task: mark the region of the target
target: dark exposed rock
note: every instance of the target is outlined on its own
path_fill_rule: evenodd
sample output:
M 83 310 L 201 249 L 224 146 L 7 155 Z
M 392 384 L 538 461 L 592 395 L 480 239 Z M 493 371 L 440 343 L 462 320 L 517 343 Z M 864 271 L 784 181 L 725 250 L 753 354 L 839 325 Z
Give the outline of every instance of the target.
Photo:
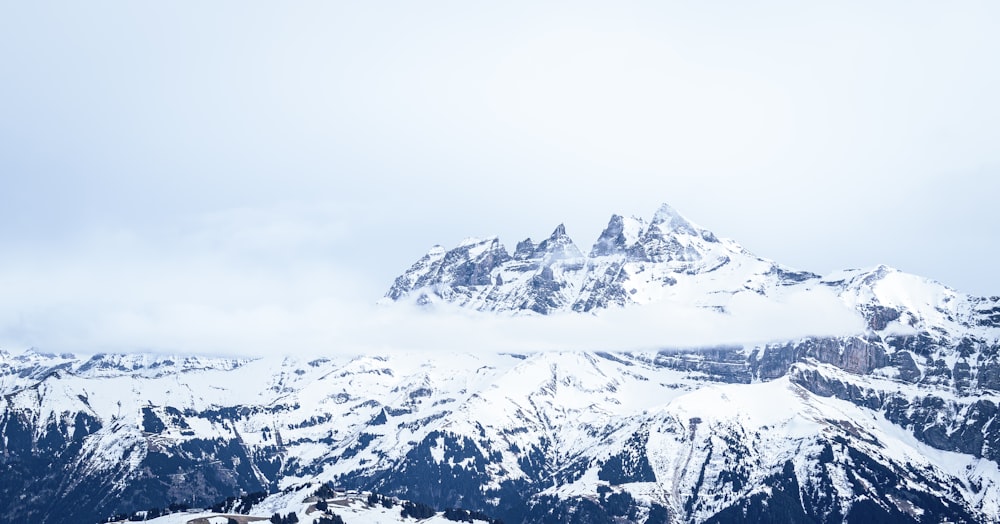
M 896 336 L 886 337 L 884 340 L 891 348 L 897 351 L 902 350 L 907 350 L 918 356 L 925 357 L 932 356 L 935 351 L 943 346 L 947 346 L 947 341 L 936 339 L 928 333 L 920 333 L 916 335 Z
M 808 280 L 821 278 L 820 275 L 804 271 L 794 271 L 788 270 L 777 265 L 773 265 L 766 274 L 776 276 L 782 284 L 789 285 L 800 283 Z
M 757 378 L 767 380 L 783 376 L 794 362 L 803 361 L 810 359 L 823 363 L 833 365 L 848 372 L 858 374 L 867 374 L 874 370 L 888 365 L 890 361 L 883 348 L 879 342 L 856 337 L 832 338 L 807 339 L 792 343 L 769 345 L 751 350 L 748 356 L 748 364 Z
M 537 259 L 544 265 L 548 265 L 556 261 L 571 258 L 580 258 L 583 256 L 581 252 L 566 233 L 565 226 L 561 223 L 547 239 L 539 243 L 531 257 Z
M 828 377 L 815 368 L 807 367 L 794 367 L 790 374 L 790 379 L 795 383 L 800 385 L 811 392 L 820 396 L 840 398 L 870 409 L 879 409 L 883 403 L 882 393 L 874 389 L 864 388 L 852 383 L 846 383 L 837 379 Z
M 701 255 L 695 250 L 687 246 L 682 245 L 676 238 L 664 234 L 658 230 L 656 225 L 652 225 L 642 236 L 637 244 L 628 250 L 628 255 L 633 259 L 651 262 L 690 261 L 699 259 Z
M 703 373 L 713 380 L 730 383 L 748 383 L 752 380 L 751 368 L 741 348 L 733 347 L 718 347 L 720 348 L 703 349 L 695 352 L 672 350 L 665 350 L 658 353 L 655 360 L 656 365 L 686 371 L 695 371 Z
M 1000 359 L 995 354 L 979 364 L 976 380 L 978 388 L 996 391 L 1000 391 Z
M 769 345 L 754 349 L 748 358 L 749 364 L 755 377 L 761 380 L 771 380 L 783 376 L 788 372 L 789 368 L 798 358 L 797 344 L 782 344 L 780 345 Z
M 489 247 L 482 253 L 474 258 L 470 256 L 471 246 L 467 246 L 455 249 L 446 254 L 442 263 L 446 270 L 451 274 L 453 285 L 458 286 L 471 286 L 492 284 L 490 274 L 492 270 L 510 258 L 503 246 L 494 237 L 489 243 Z
M 980 298 L 975 313 L 976 314 L 975 325 L 983 327 L 1000 327 L 1000 297 Z
M 550 311 L 557 308 L 562 305 L 559 299 L 558 291 L 562 288 L 562 283 L 556 280 L 551 267 L 545 266 L 536 275 L 531 278 L 527 297 L 522 306 L 522 309 L 527 309 L 542 314 L 546 314 Z
M 613 305 L 622 306 L 626 304 L 628 294 L 622 285 L 622 263 L 609 265 L 604 273 L 597 277 L 589 280 L 585 283 L 580 293 L 580 298 L 573 304 L 572 309 L 578 312 L 589 312 L 595 309 L 602 309 Z
M 912 354 L 908 351 L 898 351 L 889 356 L 889 364 L 898 370 L 898 379 L 912 383 L 919 381 L 921 377 L 920 371 L 913 358 Z
M 887 419 L 911 431 L 920 440 L 936 448 L 997 460 L 999 453 L 995 451 L 993 444 L 1000 430 L 993 421 L 999 408 L 991 401 L 982 399 L 965 403 L 947 400 L 930 394 L 916 399 L 907 398 L 900 393 L 888 393 L 826 376 L 816 368 L 795 366 L 790 373 L 791 381 L 818 395 L 835 397 L 883 413 Z
M 489 285 L 493 284 L 492 271 L 512 258 L 496 237 L 488 239 L 466 243 L 446 252 L 439 248 L 434 249 L 419 260 L 405 273 L 396 279 L 386 296 L 394 300 L 401 298 L 413 290 L 436 285 L 445 282 L 452 288 Z
M 972 382 L 971 367 L 967 361 L 963 360 L 958 360 L 955 364 L 952 370 L 952 376 L 955 388 L 961 392 L 966 392 L 971 386 Z
M 976 340 L 969 337 L 963 337 L 955 348 L 959 355 L 964 358 L 968 358 L 978 351 L 979 345 Z
M 896 309 L 879 305 L 865 305 L 859 309 L 868 322 L 868 327 L 875 331 L 880 331 L 885 329 L 890 322 L 897 320 L 900 316 L 900 312 Z
M 608 225 L 593 246 L 590 255 L 592 257 L 605 256 L 613 254 L 624 253 L 628 247 L 628 241 L 624 233 L 624 218 L 616 214 L 611 217 Z
M 537 248 L 530 238 L 520 241 L 516 246 L 513 256 L 513 260 L 523 261 L 531 258 Z
M 872 370 L 886 366 L 889 362 L 885 351 L 880 344 L 858 337 L 850 337 L 848 338 L 833 338 L 807 339 L 796 346 L 797 359 L 811 358 L 823 363 L 831 364 L 851 373 L 860 374 L 869 374 Z
M 925 363 L 924 374 L 920 382 L 921 384 L 946 386 L 951 384 L 952 378 L 952 371 L 948 366 L 946 361 L 941 358 L 936 359 L 927 359 Z

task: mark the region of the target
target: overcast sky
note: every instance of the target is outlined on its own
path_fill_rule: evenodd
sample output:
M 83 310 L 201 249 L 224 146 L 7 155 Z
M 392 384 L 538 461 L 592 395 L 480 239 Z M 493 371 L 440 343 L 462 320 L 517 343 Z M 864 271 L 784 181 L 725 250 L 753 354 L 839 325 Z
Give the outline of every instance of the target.
M 383 295 L 394 277 L 434 244 L 451 246 L 468 236 L 499 235 L 510 249 L 522 237 L 545 238 L 560 222 L 585 251 L 613 213 L 648 217 L 666 201 L 694 222 L 782 264 L 819 273 L 884 263 L 977 295 L 1000 295 L 997 253 L 1000 183 L 1000 4 L 993 2 L 565 2 L 363 2 L 7 2 L 0 8 L 0 347 L 165 345 L 154 338 L 167 329 L 194 333 L 169 342 L 182 347 L 199 333 L 185 319 L 210 317 L 223 333 L 273 323 L 282 334 L 282 318 L 328 313 L 316 304 L 369 305 Z M 138 328 L 172 317 L 152 332 Z

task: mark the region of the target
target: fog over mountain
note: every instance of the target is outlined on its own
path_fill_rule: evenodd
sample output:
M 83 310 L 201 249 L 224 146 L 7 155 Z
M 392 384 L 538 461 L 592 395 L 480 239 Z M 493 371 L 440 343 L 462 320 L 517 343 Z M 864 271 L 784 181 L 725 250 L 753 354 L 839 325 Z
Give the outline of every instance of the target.
M 702 228 L 665 203 L 650 218 L 613 216 L 590 249 L 580 249 L 560 224 L 543 241 L 520 240 L 511 253 L 494 237 L 465 239 L 453 247 L 433 246 L 392 282 L 377 308 L 336 317 L 321 309 L 306 315 L 306 326 L 328 326 L 338 351 L 311 351 L 308 333 L 263 350 L 259 334 L 297 326 L 275 324 L 276 312 L 242 319 L 264 327 L 248 330 L 244 353 L 228 356 L 137 351 L 96 353 L 0 352 L 1 498 L 9 502 L 0 517 L 49 523 L 144 520 L 173 524 L 270 517 L 274 522 L 391 522 L 431 518 L 439 521 L 712 523 L 753 521 L 812 522 L 995 522 L 1000 502 L 1000 425 L 1000 298 L 966 295 L 933 280 L 882 265 L 820 274 L 790 269 Z M 173 328 L 194 330 L 174 340 L 211 339 L 213 317 L 197 310 L 161 326 L 133 314 L 134 336 L 168 339 Z
M 887 264 L 976 295 L 1000 295 L 1000 278 L 994 269 L 997 180 L 1000 75 L 987 65 L 1000 45 L 996 6 L 847 2 L 835 5 L 675 6 L 638 2 L 626 7 L 584 2 L 571 7 L 515 3 L 501 8 L 451 4 L 372 6 L 315 4 L 289 9 L 262 2 L 144 5 L 115 2 L 98 7 L 57 1 L 11 3 L 0 16 L 0 66 L 8 80 L 0 86 L 0 249 L 0 280 L 6 293 L 0 312 L 3 348 L 45 346 L 57 351 L 79 340 L 107 337 L 109 349 L 143 329 L 129 315 L 217 317 L 215 324 L 252 328 L 334 302 L 353 310 L 381 295 L 385 284 L 434 243 L 453 247 L 468 235 L 542 239 L 559 223 L 584 247 L 602 232 L 609 213 L 645 217 L 665 200 L 721 237 L 737 239 L 753 253 L 819 274 Z M 142 342 L 150 347 L 178 345 L 166 338 Z M 218 347 L 245 343 L 232 333 Z
M 42 0 L 0 6 L 0 462 L 0 521 L 64 524 L 137 521 L 188 524 L 255 521 L 369 524 L 406 522 L 719 524 L 740 522 L 841 523 L 997 523 L 1000 505 L 1000 272 L 996 271 L 1000 144 L 999 4 L 986 2 L 690 3 L 361 3 L 232 1 L 151 3 Z

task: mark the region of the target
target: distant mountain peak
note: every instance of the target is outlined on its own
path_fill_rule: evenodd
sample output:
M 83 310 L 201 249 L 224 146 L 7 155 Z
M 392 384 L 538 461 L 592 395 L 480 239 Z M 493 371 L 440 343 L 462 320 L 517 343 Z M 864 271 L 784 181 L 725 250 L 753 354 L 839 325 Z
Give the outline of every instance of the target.
M 734 275 L 719 281 L 724 289 L 708 290 L 734 292 L 743 289 L 746 282 L 760 280 L 752 275 L 765 273 L 777 266 L 747 252 L 733 242 L 722 243 L 709 231 L 697 227 L 665 203 L 656 212 L 651 221 L 614 214 L 588 254 L 584 254 L 568 235 L 564 224 L 559 224 L 548 238 L 536 244 L 529 238 L 517 243 L 512 256 L 508 255 L 496 237 L 467 240 L 450 250 L 433 253 L 419 260 L 397 279 L 386 296 L 394 301 L 415 293 L 421 303 L 443 300 L 474 309 L 492 311 L 532 311 L 544 313 L 560 310 L 584 311 L 651 301 L 663 295 L 662 288 L 676 284 L 683 275 L 690 277 L 729 268 Z M 745 263 L 728 265 L 739 258 Z
M 795 270 L 754 255 L 732 240 L 720 240 L 710 231 L 692 223 L 666 203 L 658 208 L 651 221 L 614 214 L 586 256 L 568 235 L 564 224 L 559 224 L 547 238 L 536 244 L 529 238 L 519 242 L 510 256 L 496 236 L 465 240 L 453 249 L 434 248 L 396 280 L 386 296 L 393 301 L 409 296 L 421 304 L 442 301 L 474 310 L 511 313 L 530 312 L 545 314 L 561 311 L 588 312 L 665 301 L 688 307 L 726 311 L 736 295 L 749 293 L 781 300 L 787 293 L 812 294 L 819 283 L 824 290 L 833 290 L 848 307 L 855 308 L 876 332 L 891 326 L 900 331 L 935 328 L 941 333 L 956 333 L 977 325 L 989 330 L 1000 322 L 1000 309 L 983 301 L 974 312 L 969 299 L 934 281 L 902 272 L 889 266 L 832 272 L 826 276 Z
M 669 204 L 663 203 L 654 214 L 651 224 L 656 225 L 664 224 L 666 229 L 670 231 L 689 232 L 694 233 L 695 227 L 684 217 L 672 207 Z
M 592 257 L 606 256 L 618 253 L 623 253 L 637 243 L 646 226 L 645 222 L 638 218 L 626 218 L 617 214 L 613 214 L 607 226 L 593 246 L 590 255 Z
M 583 256 L 582 252 L 579 250 L 570 237 L 566 234 L 566 230 L 564 224 L 559 224 L 552 233 L 549 238 L 539 243 L 535 250 L 535 258 L 541 259 L 542 265 L 550 265 L 554 261 L 572 258 L 579 258 Z

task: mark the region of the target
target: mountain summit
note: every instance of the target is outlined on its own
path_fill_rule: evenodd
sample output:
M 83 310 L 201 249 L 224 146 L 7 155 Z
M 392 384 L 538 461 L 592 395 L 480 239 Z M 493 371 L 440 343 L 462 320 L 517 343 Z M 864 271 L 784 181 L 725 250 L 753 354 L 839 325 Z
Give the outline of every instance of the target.
M 718 293 L 732 294 L 743 290 L 749 282 L 756 286 L 755 291 L 820 277 L 809 273 L 798 272 L 751 254 L 734 241 L 718 239 L 711 231 L 696 226 L 667 204 L 662 204 L 650 221 L 613 215 L 588 254 L 584 255 L 567 234 L 561 223 L 550 237 L 536 245 L 528 238 L 518 243 L 511 257 L 495 237 L 479 240 L 467 240 L 451 250 L 433 249 L 396 279 L 386 296 L 392 300 L 410 299 L 422 304 L 444 301 L 482 311 L 550 313 L 560 311 L 589 312 L 598 308 L 621 307 L 663 299 L 688 302 L 694 295 L 705 297 Z M 705 303 L 709 308 L 721 305 Z
M 809 297 L 832 292 L 863 319 L 870 331 L 901 333 L 927 330 L 958 341 L 971 329 L 977 337 L 989 338 L 996 324 L 992 307 L 998 300 L 965 296 L 939 283 L 882 265 L 869 270 L 843 270 L 826 276 L 795 270 L 751 253 L 735 241 L 721 238 L 685 218 L 671 206 L 663 203 L 650 220 L 614 214 L 586 256 L 580 252 L 561 223 L 549 237 L 536 245 L 529 237 L 517 244 L 514 254 L 509 255 L 497 237 L 467 239 L 449 251 L 437 245 L 395 280 L 386 297 L 394 301 L 408 300 L 424 305 L 442 301 L 481 311 L 514 314 L 547 314 L 559 312 L 590 312 L 662 302 L 726 312 L 737 298 L 746 294 L 777 299 L 792 294 Z

